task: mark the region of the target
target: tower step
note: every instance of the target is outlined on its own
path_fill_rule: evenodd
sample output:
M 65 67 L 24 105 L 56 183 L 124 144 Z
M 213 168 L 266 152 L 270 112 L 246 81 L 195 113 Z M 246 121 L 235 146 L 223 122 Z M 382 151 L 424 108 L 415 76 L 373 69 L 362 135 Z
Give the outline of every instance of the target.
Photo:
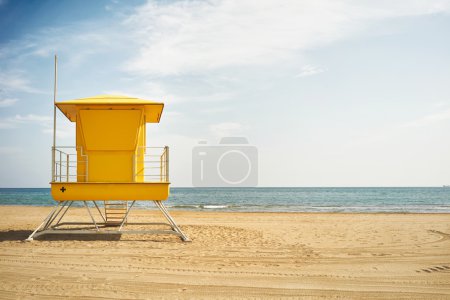
M 106 225 L 109 226 L 119 226 L 122 222 L 125 217 L 128 210 L 128 208 L 127 201 L 104 201 L 105 214 L 106 218 Z

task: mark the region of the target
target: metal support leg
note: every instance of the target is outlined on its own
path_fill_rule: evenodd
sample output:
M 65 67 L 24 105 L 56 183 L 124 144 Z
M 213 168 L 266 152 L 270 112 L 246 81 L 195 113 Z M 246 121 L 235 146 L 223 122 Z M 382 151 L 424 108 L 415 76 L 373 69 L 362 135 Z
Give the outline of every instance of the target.
M 55 225 L 52 226 L 52 228 L 53 228 L 57 227 L 60 222 L 67 212 L 72 205 L 73 203 L 73 201 L 70 201 L 69 205 L 67 206 L 65 211 L 64 212 L 58 220 Z
M 173 229 L 180 234 L 183 241 L 190 241 L 190 240 L 181 230 L 170 215 L 168 211 L 161 201 L 154 201 L 155 203 L 161 211 L 167 220 L 172 226 Z
M 119 228 L 119 230 L 120 232 L 122 228 L 125 223 L 129 213 L 131 210 L 131 209 L 135 203 L 136 201 L 134 200 L 130 206 L 127 210 L 127 211 L 123 219 Z
M 44 227 L 43 230 L 45 230 L 49 228 L 53 222 L 58 216 L 64 208 L 66 206 L 67 202 L 61 202 L 60 201 L 60 205 L 62 203 L 62 205 L 60 207 L 55 213 L 52 217 L 47 223 Z
M 33 237 L 37 237 L 44 234 L 68 234 L 72 233 L 81 234 L 99 234 L 100 229 L 88 206 L 87 201 L 83 201 L 84 205 L 86 208 L 91 219 L 92 223 L 75 222 L 61 223 L 62 220 L 72 205 L 74 201 L 64 201 L 57 204 L 43 221 L 31 234 L 27 239 L 27 241 L 32 241 Z M 133 201 L 129 207 L 127 206 L 127 211 L 120 225 L 120 228 L 116 231 L 111 231 L 107 230 L 102 233 L 109 234 L 122 234 L 126 233 L 131 234 L 173 234 L 179 236 L 184 241 L 191 241 L 181 230 L 170 215 L 167 209 L 161 201 L 154 201 L 156 206 L 160 209 L 166 219 L 167 219 L 168 223 L 136 223 L 135 225 L 145 224 L 150 225 L 167 225 L 171 227 L 171 230 L 122 230 L 126 222 L 130 212 L 136 201 Z M 55 228 L 65 224 L 74 225 L 89 225 L 94 224 L 96 231 L 92 230 L 92 227 L 85 228 L 89 230 L 77 229 L 63 229 Z M 98 210 L 100 210 L 98 206 L 94 201 L 94 204 Z M 55 225 L 51 225 L 56 221 L 57 220 Z
M 93 201 L 94 204 L 98 211 L 104 222 L 105 223 L 106 223 L 106 219 L 105 218 L 101 212 L 97 204 L 96 205 L 96 201 Z
M 40 228 L 49 221 L 57 209 L 59 207 L 60 203 L 58 203 L 44 220 L 31 234 L 26 240 L 27 241 L 33 241 L 33 237 Z
M 84 204 L 86 208 L 87 209 L 90 216 L 95 226 L 97 231 L 99 231 L 98 225 L 97 224 L 91 213 L 89 208 L 86 202 L 87 201 L 83 201 Z

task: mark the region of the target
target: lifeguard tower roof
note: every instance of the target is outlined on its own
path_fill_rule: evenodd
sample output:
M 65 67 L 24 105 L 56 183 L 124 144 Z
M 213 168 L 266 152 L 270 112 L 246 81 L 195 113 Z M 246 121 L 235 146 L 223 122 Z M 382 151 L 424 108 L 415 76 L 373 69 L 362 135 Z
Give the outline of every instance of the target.
M 164 103 L 158 102 L 120 95 L 98 95 L 92 97 L 61 101 L 55 103 L 61 112 L 72 122 L 76 122 L 77 113 L 77 109 L 109 109 L 113 110 L 134 109 L 138 106 L 144 108 L 145 120 L 146 123 L 159 123 L 164 106 Z

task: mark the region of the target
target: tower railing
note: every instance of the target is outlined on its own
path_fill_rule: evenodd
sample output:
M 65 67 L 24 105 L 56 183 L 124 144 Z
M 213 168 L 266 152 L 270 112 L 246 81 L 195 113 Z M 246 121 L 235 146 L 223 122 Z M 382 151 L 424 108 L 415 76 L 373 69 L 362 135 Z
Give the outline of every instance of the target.
M 88 156 L 83 153 L 82 147 L 68 146 L 59 146 L 57 147 L 52 147 L 53 156 L 52 154 L 53 161 L 52 163 L 53 167 L 52 182 L 75 182 L 80 181 L 79 178 L 81 178 L 81 181 L 87 181 L 88 177 Z M 81 174 L 78 173 L 78 168 L 82 166 L 84 168 L 84 172 Z M 82 159 L 78 159 L 79 156 Z
M 133 182 L 169 182 L 169 146 L 162 147 L 139 147 L 133 157 Z M 88 182 L 88 155 L 84 153 L 82 147 L 68 146 L 59 146 L 52 149 L 54 155 L 52 181 L 53 182 Z
M 133 164 L 134 182 L 169 182 L 169 149 L 168 145 L 163 147 L 138 147 L 137 151 L 133 158 Z

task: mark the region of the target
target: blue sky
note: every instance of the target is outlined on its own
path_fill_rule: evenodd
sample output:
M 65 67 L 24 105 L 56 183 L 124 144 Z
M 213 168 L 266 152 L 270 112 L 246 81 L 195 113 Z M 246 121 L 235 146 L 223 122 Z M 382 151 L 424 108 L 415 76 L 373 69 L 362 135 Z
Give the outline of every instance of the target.
M 191 186 L 191 150 L 201 139 L 215 145 L 221 136 L 245 136 L 259 149 L 259 186 L 439 186 L 450 182 L 450 1 L 329 1 L 313 0 L 291 1 L 0 1 L 0 187 L 47 187 L 50 176 L 50 163 L 53 68 L 53 55 L 57 52 L 59 59 L 58 101 L 101 94 L 122 94 L 166 102 L 162 123 L 148 125 L 148 144 L 169 145 L 171 149 L 171 180 L 174 186 Z M 58 116 L 58 145 L 74 145 L 74 127 L 63 116 Z

